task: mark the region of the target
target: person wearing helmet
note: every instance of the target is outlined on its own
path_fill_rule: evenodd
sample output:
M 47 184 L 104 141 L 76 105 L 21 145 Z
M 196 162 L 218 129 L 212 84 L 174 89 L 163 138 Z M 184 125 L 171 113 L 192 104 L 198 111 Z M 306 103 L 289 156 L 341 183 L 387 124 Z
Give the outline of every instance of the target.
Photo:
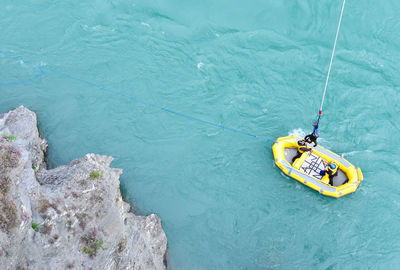
M 316 147 L 317 145 L 317 139 L 318 137 L 313 133 L 308 135 L 303 139 L 308 143 L 312 143 L 314 144 L 313 147 Z
M 320 133 L 319 132 L 318 122 L 315 121 L 313 124 L 313 130 L 312 134 L 305 136 L 304 140 L 308 143 L 313 143 L 314 145 L 313 147 L 317 146 L 317 140 L 319 136 Z
M 311 151 L 312 149 L 308 147 L 305 141 L 306 140 L 301 140 L 299 141 L 298 142 L 298 147 L 297 154 L 294 158 L 293 156 L 292 162 L 294 162 L 297 158 L 301 157 L 301 155 L 305 152 Z
M 325 182 L 324 180 L 328 180 L 326 179 L 328 176 L 329 180 L 329 185 L 333 186 L 333 179 L 337 174 L 338 176 L 338 168 L 339 168 L 337 164 L 333 162 L 329 163 L 325 161 L 323 161 L 323 162 L 326 167 L 326 169 L 325 170 L 321 170 L 320 175 L 324 176 L 323 177 L 321 180 Z

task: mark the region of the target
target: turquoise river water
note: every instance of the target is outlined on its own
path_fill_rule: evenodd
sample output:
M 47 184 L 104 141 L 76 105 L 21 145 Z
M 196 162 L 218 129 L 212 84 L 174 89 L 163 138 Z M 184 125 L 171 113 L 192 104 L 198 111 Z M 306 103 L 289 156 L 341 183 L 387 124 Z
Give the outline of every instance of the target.
M 121 181 L 123 193 L 140 214 L 156 213 L 161 217 L 169 244 L 169 266 L 173 269 L 398 269 L 400 262 L 400 233 L 399 156 L 400 48 L 400 2 L 396 0 L 374 1 L 348 1 L 345 8 L 322 119 L 320 144 L 343 156 L 363 170 L 364 180 L 356 193 L 339 199 L 325 197 L 287 177 L 274 165 L 270 140 L 290 134 L 303 134 L 311 131 L 311 124 L 319 108 L 342 2 L 338 0 L 251 0 L 242 2 L 223 0 L 186 1 L 168 0 L 20 1 L 2 0 L 0 11 L 0 111 L 5 112 L 22 104 L 38 113 L 40 131 L 49 141 L 49 167 L 65 164 L 90 152 L 115 156 L 112 166 L 124 169 Z

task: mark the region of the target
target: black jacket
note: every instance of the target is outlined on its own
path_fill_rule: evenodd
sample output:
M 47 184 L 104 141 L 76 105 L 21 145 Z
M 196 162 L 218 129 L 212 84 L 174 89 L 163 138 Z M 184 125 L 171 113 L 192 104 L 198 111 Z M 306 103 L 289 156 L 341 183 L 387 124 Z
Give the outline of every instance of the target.
M 314 133 L 308 135 L 303 139 L 306 141 L 309 139 L 311 139 L 311 142 L 314 143 L 314 146 L 317 146 L 317 138 Z

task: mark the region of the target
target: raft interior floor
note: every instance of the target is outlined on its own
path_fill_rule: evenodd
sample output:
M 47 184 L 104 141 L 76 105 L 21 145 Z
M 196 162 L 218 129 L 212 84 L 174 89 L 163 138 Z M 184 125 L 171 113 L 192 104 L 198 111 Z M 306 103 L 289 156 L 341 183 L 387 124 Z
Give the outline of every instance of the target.
M 324 160 L 321 158 L 317 156 L 312 153 L 310 153 L 307 157 L 303 163 L 300 168 L 300 170 L 304 171 L 305 173 L 319 180 L 323 179 L 322 178 L 321 174 L 320 176 L 320 171 L 323 170 L 325 170 L 325 167 L 323 163 Z
M 320 174 L 320 171 L 325 169 L 325 167 L 323 163 L 324 160 L 320 157 L 311 153 L 307 156 L 307 157 L 304 162 L 300 168 L 300 170 L 304 172 L 308 175 L 321 181 L 322 177 Z M 342 185 L 349 180 L 348 179 L 346 175 L 343 171 L 341 171 L 339 167 L 338 174 L 338 175 L 333 178 L 333 186 L 338 186 Z M 293 163 L 292 161 L 293 157 L 297 155 L 297 148 L 285 148 L 284 151 L 285 157 L 288 162 L 292 165 Z

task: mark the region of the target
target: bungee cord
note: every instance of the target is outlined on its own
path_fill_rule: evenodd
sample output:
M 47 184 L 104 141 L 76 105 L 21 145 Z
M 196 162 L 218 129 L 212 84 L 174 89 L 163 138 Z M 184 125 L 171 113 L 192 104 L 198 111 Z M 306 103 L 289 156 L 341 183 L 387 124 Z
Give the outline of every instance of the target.
M 322 112 L 323 106 L 329 79 L 332 65 L 333 60 L 337 42 L 338 37 L 340 29 L 341 22 L 344 9 L 346 0 L 343 0 L 340 16 L 336 33 L 336 35 L 332 52 L 331 56 L 330 61 L 329 67 L 327 75 L 321 104 L 318 115 L 317 125 L 318 127 L 320 119 Z

